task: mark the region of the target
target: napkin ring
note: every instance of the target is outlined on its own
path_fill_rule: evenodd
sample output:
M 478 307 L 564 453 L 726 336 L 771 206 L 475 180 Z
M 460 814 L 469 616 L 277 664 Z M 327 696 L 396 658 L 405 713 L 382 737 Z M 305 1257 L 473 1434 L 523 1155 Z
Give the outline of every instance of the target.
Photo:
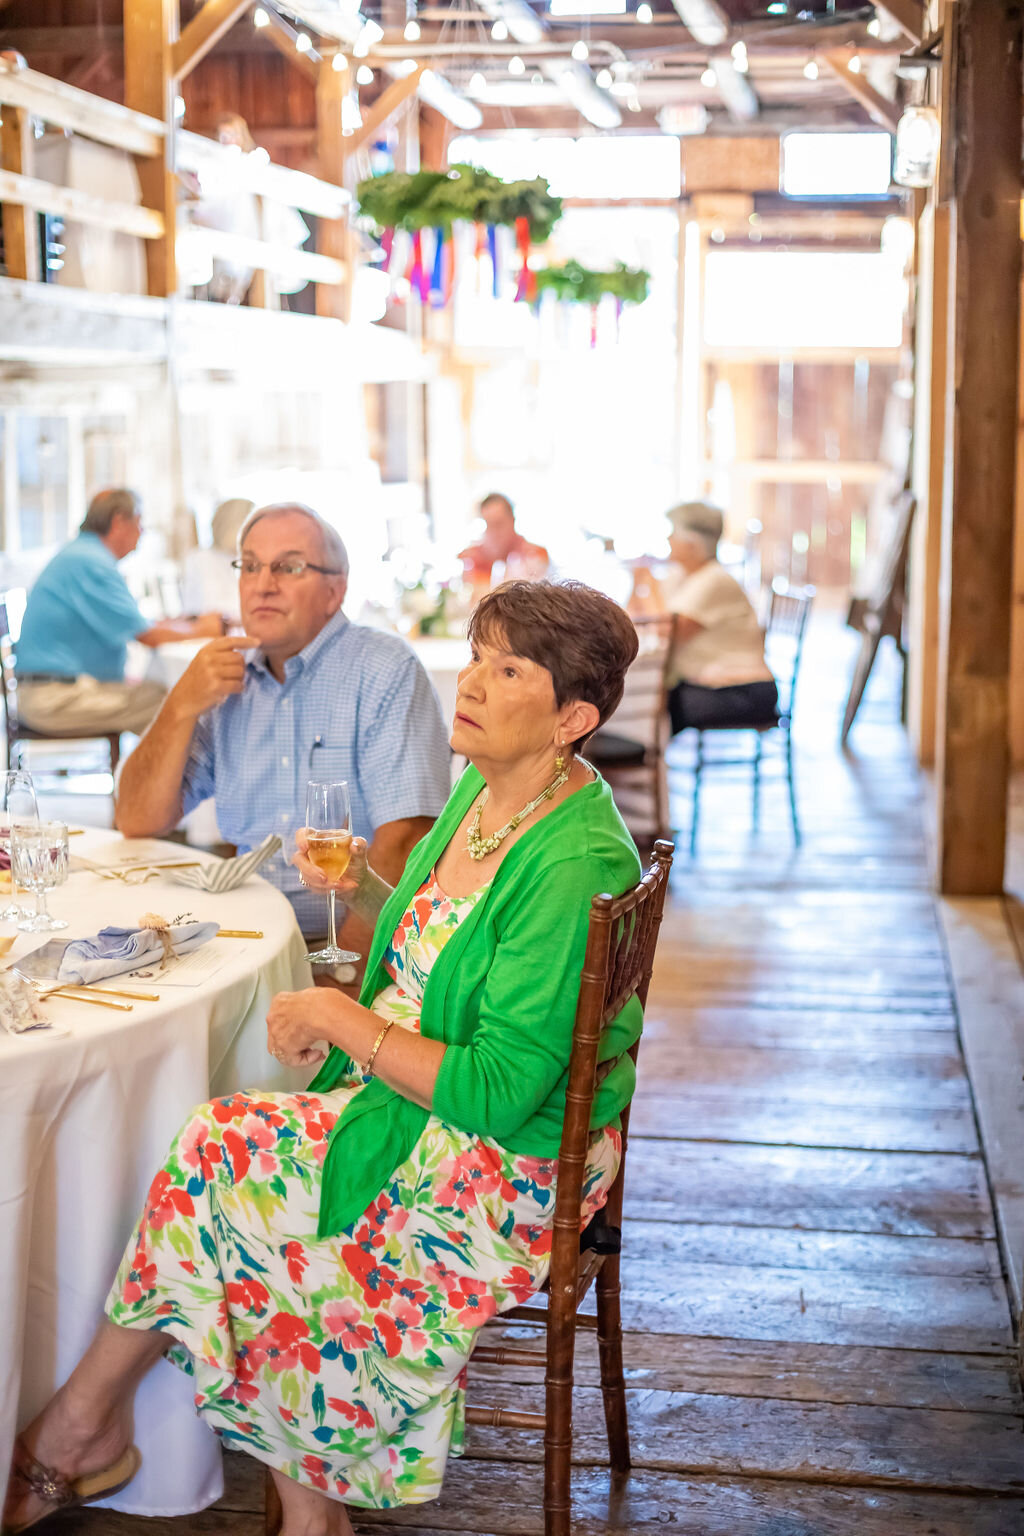
M 163 954 L 159 968 L 163 969 L 174 956 L 173 944 L 171 939 L 170 924 L 168 920 L 160 915 L 152 913 L 144 913 L 139 920 L 140 929 L 154 932 L 161 941 L 163 948 Z

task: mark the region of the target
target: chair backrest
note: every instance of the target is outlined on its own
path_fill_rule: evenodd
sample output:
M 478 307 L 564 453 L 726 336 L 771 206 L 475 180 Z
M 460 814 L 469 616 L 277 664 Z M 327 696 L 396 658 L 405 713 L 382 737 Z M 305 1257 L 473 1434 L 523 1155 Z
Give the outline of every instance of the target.
M 596 1086 L 597 1058 L 602 1031 L 635 993 L 644 1006 L 649 987 L 674 850 L 672 843 L 659 840 L 654 845 L 652 864 L 637 885 L 621 896 L 597 895 L 593 899 L 574 1030 L 556 1196 L 550 1282 L 552 1300 L 565 1301 L 570 1287 L 574 1310 L 579 1263 L 581 1188 L 589 1144 L 591 1111 Z M 623 1115 L 623 1157 L 606 1206 L 609 1221 L 615 1226 L 620 1222 L 628 1109 Z M 635 1062 L 637 1047 L 630 1051 Z
M 605 725 L 608 731 L 640 743 L 648 750 L 657 751 L 663 746 L 667 735 L 667 683 L 674 633 L 675 619 L 671 614 L 636 617 L 633 621 L 639 638 L 638 654 L 626 674 L 622 701 Z
M 780 582 L 773 584 L 768 594 L 765 626 L 766 648 L 770 665 L 779 687 L 779 713 L 788 719 L 792 712 L 806 629 L 815 592 L 814 587 L 792 588 Z
M 17 685 L 15 675 L 15 653 L 11 627 L 13 615 L 11 609 L 24 608 L 23 593 L 16 589 L 12 592 L 0 591 L 0 684 L 3 696 L 6 731 L 9 744 L 16 739 L 19 726 L 17 707 Z

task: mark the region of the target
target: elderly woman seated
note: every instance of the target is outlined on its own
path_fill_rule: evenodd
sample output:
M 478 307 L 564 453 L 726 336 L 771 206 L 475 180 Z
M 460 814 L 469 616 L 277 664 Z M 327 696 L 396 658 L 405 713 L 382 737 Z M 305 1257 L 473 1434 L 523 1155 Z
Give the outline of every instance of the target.
M 776 717 L 777 685 L 764 659 L 764 638 L 751 602 L 738 582 L 716 560 L 723 529 L 722 511 L 702 501 L 677 505 L 668 514 L 671 527 L 669 544 L 673 571 L 668 580 L 658 583 L 646 567 L 636 571 L 632 612 L 670 612 L 675 615 L 675 639 L 669 670 L 669 706 L 673 735 L 687 727 L 708 729 L 770 724 Z
M 352 1532 L 345 1506 L 388 1508 L 438 1497 L 447 1456 L 462 1449 L 465 1366 L 483 1322 L 525 1300 L 546 1279 L 572 1031 L 592 895 L 636 883 L 640 861 L 604 783 L 577 752 L 615 707 L 638 643 L 631 621 L 615 603 L 581 584 L 511 583 L 484 597 L 470 621 L 471 659 L 461 674 L 451 745 L 470 762 L 433 830 L 417 845 L 395 890 L 368 868 L 361 839 L 335 891 L 376 925 L 360 1002 L 323 987 L 275 997 L 268 1018 L 269 1050 L 286 1064 L 322 1064 L 306 1093 L 236 1093 L 191 1113 L 156 1178 L 107 1300 L 107 1319 L 72 1376 L 18 1441 L 4 1529 L 21 1530 L 61 1504 L 104 1496 L 135 1475 L 131 1399 L 142 1376 L 162 1354 L 192 1375 L 198 1413 L 230 1443 L 269 1465 L 281 1493 L 286 1536 Z M 580 1225 L 604 1204 L 620 1158 L 619 1116 L 634 1090 L 633 1045 L 643 1022 L 634 997 L 603 1037 Z M 299 869 L 310 887 L 328 889 L 300 834 Z

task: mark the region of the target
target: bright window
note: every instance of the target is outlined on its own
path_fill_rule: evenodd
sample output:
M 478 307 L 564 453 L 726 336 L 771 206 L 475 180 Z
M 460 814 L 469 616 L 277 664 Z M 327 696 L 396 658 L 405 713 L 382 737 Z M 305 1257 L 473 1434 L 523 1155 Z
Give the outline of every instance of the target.
M 704 337 L 709 347 L 731 347 L 785 354 L 809 348 L 854 349 L 894 348 L 901 345 L 906 294 L 906 282 L 898 263 L 882 253 L 866 253 L 709 251 L 706 261 Z
M 499 138 L 462 136 L 455 138 L 449 150 L 449 163 L 468 162 L 507 179 L 547 178 L 552 194 L 564 197 L 597 198 L 608 201 L 657 197 L 678 198 L 680 191 L 680 156 L 678 139 L 662 135 L 635 135 L 538 138 L 526 133 L 506 133 Z
M 855 197 L 885 195 L 890 188 L 891 172 L 892 138 L 887 132 L 817 133 L 793 132 L 785 134 L 782 140 L 782 191 L 789 196 Z

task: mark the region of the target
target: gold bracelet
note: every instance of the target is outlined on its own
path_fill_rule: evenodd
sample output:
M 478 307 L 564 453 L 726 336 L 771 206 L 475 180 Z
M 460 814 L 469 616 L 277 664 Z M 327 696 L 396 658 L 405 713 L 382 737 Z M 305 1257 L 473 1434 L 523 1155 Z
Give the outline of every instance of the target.
M 368 1059 L 363 1070 L 365 1075 L 372 1075 L 372 1070 L 375 1059 L 380 1048 L 385 1038 L 392 1027 L 394 1021 L 387 1021 L 380 1031 L 375 1041 Z

